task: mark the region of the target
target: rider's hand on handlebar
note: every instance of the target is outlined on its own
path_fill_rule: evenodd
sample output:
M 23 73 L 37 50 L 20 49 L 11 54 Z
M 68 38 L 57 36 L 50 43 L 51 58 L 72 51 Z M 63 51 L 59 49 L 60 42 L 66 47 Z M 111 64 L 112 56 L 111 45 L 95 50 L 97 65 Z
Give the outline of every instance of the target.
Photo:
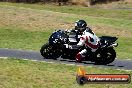
M 68 44 L 64 44 L 65 48 L 73 49 L 72 48 L 72 46 Z
M 64 44 L 65 48 L 69 48 L 69 45 L 68 44 Z

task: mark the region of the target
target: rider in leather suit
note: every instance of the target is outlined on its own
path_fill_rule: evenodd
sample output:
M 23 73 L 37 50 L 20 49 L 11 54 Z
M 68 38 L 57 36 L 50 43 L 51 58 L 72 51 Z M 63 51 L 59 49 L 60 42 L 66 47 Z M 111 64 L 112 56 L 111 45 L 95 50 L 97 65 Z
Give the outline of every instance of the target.
M 98 48 L 100 44 L 99 38 L 98 38 L 92 30 L 88 27 L 87 28 L 87 23 L 83 20 L 79 20 L 75 22 L 75 29 L 71 31 L 76 31 L 77 35 L 80 34 L 81 34 L 81 36 L 78 44 L 76 45 L 68 45 L 68 47 L 72 49 L 75 48 L 79 48 L 84 46 L 86 47 L 79 52 L 78 53 L 75 58 L 76 58 L 77 63 L 78 62 L 81 62 L 83 58 L 84 58 L 86 53 L 88 54 L 96 51 Z

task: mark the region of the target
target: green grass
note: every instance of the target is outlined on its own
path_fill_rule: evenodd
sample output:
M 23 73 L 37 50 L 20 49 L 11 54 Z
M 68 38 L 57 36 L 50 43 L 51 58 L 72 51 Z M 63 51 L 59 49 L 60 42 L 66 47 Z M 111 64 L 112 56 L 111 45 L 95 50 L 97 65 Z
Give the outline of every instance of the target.
M 132 84 L 111 84 L 87 84 L 83 86 L 78 85 L 76 82 L 76 78 L 77 68 L 78 70 L 79 66 L 73 66 L 62 64 L 40 62 L 36 62 L 20 60 L 12 58 L 8 59 L 0 59 L 0 87 L 3 88 L 131 88 L 132 86 Z M 132 75 L 132 71 L 116 70 L 113 69 L 93 67 L 89 66 L 85 66 L 85 69 L 88 74 L 128 74 Z
M 13 29 L 7 28 L 0 28 L 0 47 L 3 48 L 11 48 L 20 49 L 39 50 L 42 45 L 47 42 L 48 38 L 51 33 L 52 32 L 47 31 L 43 32 L 33 32 L 29 31 L 19 30 L 12 28 Z
M 119 38 L 118 41 L 119 45 L 116 49 L 117 53 L 117 58 L 128 59 L 132 59 L 132 46 L 131 48 L 132 42 L 132 38 Z

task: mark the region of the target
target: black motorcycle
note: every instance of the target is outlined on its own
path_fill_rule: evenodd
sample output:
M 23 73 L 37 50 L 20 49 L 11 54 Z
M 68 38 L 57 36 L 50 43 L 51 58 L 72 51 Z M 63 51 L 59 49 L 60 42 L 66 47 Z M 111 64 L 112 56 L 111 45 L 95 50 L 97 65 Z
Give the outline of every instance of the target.
M 75 61 L 75 57 L 78 52 L 85 48 L 85 46 L 82 47 L 78 49 L 70 49 L 65 47 L 65 44 L 73 45 L 78 43 L 79 41 L 79 35 L 75 35 L 77 34 L 73 32 L 67 33 L 67 32 L 62 30 L 58 30 L 58 31 L 53 32 L 50 37 L 49 40 L 49 42 L 45 44 L 41 47 L 40 52 L 43 57 L 47 59 L 56 59 L 60 57 L 64 59 L 74 59 Z M 119 38 L 107 36 L 103 36 L 98 38 L 100 38 L 100 40 L 101 44 L 96 52 L 92 53 L 89 53 L 85 55 L 85 59 L 84 57 L 81 61 L 91 61 L 96 63 L 94 64 L 108 64 L 114 61 L 116 57 L 116 53 L 114 49 L 114 47 L 117 47 L 118 45 L 118 43 L 114 42 Z

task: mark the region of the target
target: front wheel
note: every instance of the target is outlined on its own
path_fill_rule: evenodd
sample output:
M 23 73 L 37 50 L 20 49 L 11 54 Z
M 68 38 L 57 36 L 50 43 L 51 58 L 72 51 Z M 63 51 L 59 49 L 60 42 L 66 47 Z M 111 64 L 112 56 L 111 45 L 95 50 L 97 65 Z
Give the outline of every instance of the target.
M 45 44 L 41 47 L 40 52 L 43 57 L 47 59 L 57 59 L 59 56 L 60 58 L 61 52 L 59 49 L 54 49 L 53 46 L 48 43 L 46 44 Z
M 108 48 L 103 50 L 99 53 L 98 52 L 95 62 L 95 64 L 101 64 L 105 65 L 111 63 L 115 60 L 116 56 L 116 53 L 114 49 L 112 48 Z

